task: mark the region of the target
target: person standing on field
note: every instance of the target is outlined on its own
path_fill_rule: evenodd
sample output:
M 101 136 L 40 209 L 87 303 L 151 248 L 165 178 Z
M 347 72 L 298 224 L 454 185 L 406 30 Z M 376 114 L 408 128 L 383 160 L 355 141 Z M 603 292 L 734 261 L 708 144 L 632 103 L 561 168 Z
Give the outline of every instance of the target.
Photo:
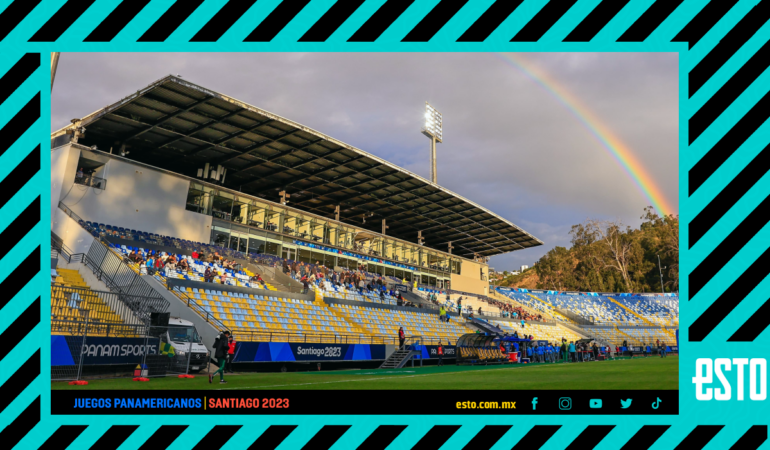
M 214 355 L 216 358 L 219 369 L 213 373 L 209 373 L 209 383 L 212 383 L 213 376 L 219 373 L 220 375 L 220 384 L 224 384 L 228 383 L 224 379 L 225 368 L 229 349 L 228 343 L 230 332 L 225 330 L 215 341 L 214 349 Z
M 234 356 L 236 344 L 232 335 L 228 338 L 228 352 L 226 365 L 227 369 L 226 371 L 230 373 L 234 373 L 232 369 L 232 363 L 234 359 Z
M 444 352 L 443 347 L 441 341 L 439 341 L 438 344 L 437 355 L 438 353 L 438 366 L 443 366 L 443 354 Z

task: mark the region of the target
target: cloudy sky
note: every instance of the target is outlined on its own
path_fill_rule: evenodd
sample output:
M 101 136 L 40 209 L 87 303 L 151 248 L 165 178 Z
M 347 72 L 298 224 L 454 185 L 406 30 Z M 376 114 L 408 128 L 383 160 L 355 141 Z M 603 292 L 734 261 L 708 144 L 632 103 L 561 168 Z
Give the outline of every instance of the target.
M 544 246 L 493 257 L 490 265 L 500 271 L 531 264 L 556 245 L 569 246 L 569 227 L 590 218 L 616 219 L 637 226 L 644 207 L 651 203 L 585 124 L 551 92 L 547 85 L 556 86 L 584 107 L 630 149 L 678 214 L 678 56 L 674 53 L 536 53 L 503 55 L 484 53 L 311 53 L 169 54 L 64 53 L 60 60 L 52 96 L 52 131 L 69 124 L 70 119 L 83 116 L 108 105 L 166 75 L 179 73 L 187 80 L 238 99 L 300 123 L 382 158 L 429 179 L 429 140 L 420 133 L 425 100 L 435 106 L 444 116 L 444 142 L 437 147 L 439 184 L 501 215 L 545 242 Z M 544 74 L 549 81 L 543 85 L 527 73 Z

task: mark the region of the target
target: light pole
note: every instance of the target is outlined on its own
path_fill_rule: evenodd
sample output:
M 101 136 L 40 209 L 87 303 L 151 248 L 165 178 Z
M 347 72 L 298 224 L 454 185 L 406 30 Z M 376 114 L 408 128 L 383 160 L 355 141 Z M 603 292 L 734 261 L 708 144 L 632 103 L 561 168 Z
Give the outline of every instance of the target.
M 661 256 L 657 255 L 659 263 L 659 270 L 660 278 L 662 293 L 665 293 L 665 288 L 664 290 L 661 263 L 660 257 Z
M 431 155 L 430 159 L 431 167 L 431 181 L 435 184 L 437 184 L 436 151 L 436 144 L 442 142 L 442 114 L 435 109 L 426 100 L 425 122 L 422 133 L 431 139 Z

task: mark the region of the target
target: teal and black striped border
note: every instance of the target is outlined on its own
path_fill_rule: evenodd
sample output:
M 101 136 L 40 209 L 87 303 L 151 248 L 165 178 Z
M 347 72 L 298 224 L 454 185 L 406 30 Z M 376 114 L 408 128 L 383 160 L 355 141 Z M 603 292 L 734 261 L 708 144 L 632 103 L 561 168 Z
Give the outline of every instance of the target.
M 0 443 L 5 448 L 191 448 L 443 448 L 494 449 L 725 448 L 748 449 L 767 447 L 768 402 L 696 402 L 691 381 L 696 357 L 754 357 L 768 354 L 770 314 L 770 226 L 770 123 L 770 0 L 162 0 L 0 0 L 0 265 L 0 360 Z M 678 52 L 680 57 L 680 180 L 682 304 L 680 379 L 680 416 L 630 419 L 599 416 L 578 420 L 555 417 L 477 416 L 403 417 L 221 417 L 221 425 L 186 416 L 68 418 L 49 415 L 49 302 L 46 254 L 50 216 L 46 174 L 50 161 L 40 150 L 49 146 L 49 51 L 246 51 L 613 51 Z

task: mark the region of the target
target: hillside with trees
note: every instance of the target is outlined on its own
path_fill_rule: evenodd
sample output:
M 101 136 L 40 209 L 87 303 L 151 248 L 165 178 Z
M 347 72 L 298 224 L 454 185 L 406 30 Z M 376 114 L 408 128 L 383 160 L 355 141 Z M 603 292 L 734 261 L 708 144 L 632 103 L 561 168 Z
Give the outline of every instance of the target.
M 530 274 L 532 269 L 516 277 L 508 277 L 499 285 L 516 287 L 545 289 L 561 291 L 614 292 L 661 292 L 661 278 L 658 266 L 659 255 L 665 292 L 679 292 L 679 220 L 677 215 L 659 216 L 651 207 L 647 207 L 642 218 L 643 222 L 638 229 L 633 229 L 617 221 L 588 220 L 571 228 L 571 248 L 555 247 L 542 257 L 533 268 L 538 277 L 527 276 L 528 287 L 516 282 L 524 281 L 522 275 Z

